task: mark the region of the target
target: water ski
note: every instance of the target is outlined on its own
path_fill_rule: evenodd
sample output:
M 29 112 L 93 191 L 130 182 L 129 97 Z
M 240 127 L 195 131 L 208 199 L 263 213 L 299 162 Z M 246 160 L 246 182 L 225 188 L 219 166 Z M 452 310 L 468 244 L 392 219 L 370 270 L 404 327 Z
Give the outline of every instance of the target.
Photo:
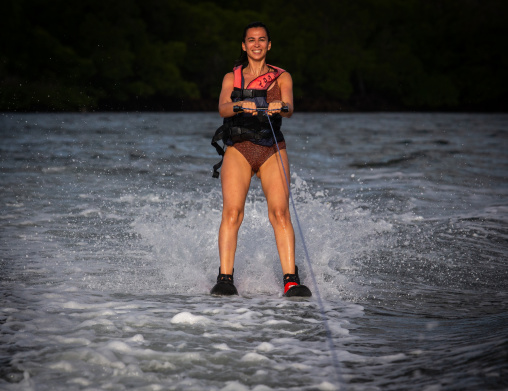
M 309 288 L 304 285 L 297 285 L 288 289 L 288 290 L 284 295 L 284 297 L 310 297 L 313 295 L 312 294 Z

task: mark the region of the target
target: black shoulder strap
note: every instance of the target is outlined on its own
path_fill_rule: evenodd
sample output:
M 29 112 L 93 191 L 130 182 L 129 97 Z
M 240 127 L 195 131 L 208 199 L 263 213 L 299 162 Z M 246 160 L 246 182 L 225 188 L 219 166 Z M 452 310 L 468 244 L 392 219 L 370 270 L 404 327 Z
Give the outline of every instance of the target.
M 221 156 L 221 160 L 213 166 L 213 173 L 212 178 L 219 178 L 219 170 L 223 162 L 223 158 L 226 151 L 218 144 L 218 141 L 224 141 L 224 138 L 228 136 L 224 133 L 229 131 L 229 127 L 225 124 L 217 129 L 212 140 L 211 145 L 216 149 L 217 153 Z

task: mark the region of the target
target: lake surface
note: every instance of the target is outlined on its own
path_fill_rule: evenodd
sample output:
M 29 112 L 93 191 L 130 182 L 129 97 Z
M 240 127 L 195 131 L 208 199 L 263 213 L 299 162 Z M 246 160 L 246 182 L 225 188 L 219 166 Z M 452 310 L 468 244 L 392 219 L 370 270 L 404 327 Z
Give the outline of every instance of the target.
M 212 178 L 212 167 L 219 159 L 209 140 L 221 122 L 217 113 L 130 113 L 36 114 L 0 114 L 0 220 L 0 390 L 242 390 L 508 390 L 508 114 L 297 114 L 283 123 L 290 158 L 292 191 L 312 267 L 307 264 L 297 230 L 297 262 L 303 282 L 322 297 L 324 319 L 316 295 L 309 299 L 291 300 L 282 297 L 282 274 L 259 180 L 253 179 L 240 234 L 234 276 L 240 297 L 220 298 L 209 296 L 219 268 L 217 237 L 222 205 L 220 181 Z

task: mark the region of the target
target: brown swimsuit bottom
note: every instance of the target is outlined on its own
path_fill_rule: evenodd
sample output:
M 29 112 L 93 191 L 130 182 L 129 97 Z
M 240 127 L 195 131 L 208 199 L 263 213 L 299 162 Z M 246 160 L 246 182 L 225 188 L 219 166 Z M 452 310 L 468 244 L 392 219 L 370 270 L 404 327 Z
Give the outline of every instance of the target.
M 250 165 L 254 173 L 258 172 L 260 168 L 272 155 L 277 153 L 277 145 L 275 144 L 269 147 L 255 144 L 249 141 L 245 141 L 238 143 L 236 143 L 232 146 L 239 151 L 243 155 Z M 275 100 L 281 100 L 281 90 L 276 79 L 274 86 L 267 91 L 267 104 Z M 279 150 L 286 149 L 285 141 L 278 142 Z
M 243 155 L 250 165 L 254 173 L 258 172 L 260 168 L 272 155 L 277 153 L 277 144 L 270 147 L 263 146 L 255 144 L 249 141 L 244 141 L 239 143 L 235 143 L 233 147 L 239 151 Z M 279 150 L 286 149 L 286 145 L 284 141 L 278 142 Z

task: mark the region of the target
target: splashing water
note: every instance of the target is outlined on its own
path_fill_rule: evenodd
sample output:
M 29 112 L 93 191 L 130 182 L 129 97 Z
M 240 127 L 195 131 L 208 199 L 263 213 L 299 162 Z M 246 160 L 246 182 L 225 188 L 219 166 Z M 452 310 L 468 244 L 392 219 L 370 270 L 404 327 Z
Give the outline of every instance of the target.
M 397 114 L 296 115 L 284 124 L 292 175 L 292 190 L 345 382 L 337 384 L 319 309 L 315 300 L 287 300 L 282 297 L 282 273 L 260 183 L 254 178 L 248 197 L 235 266 L 235 282 L 241 296 L 225 300 L 208 296 L 219 269 L 217 238 L 222 203 L 219 182 L 211 178 L 211 167 L 218 159 L 208 142 L 219 119 L 213 114 L 5 114 L 0 117 L 2 193 L 1 238 L 0 388 L 8 390 L 157 389 L 234 390 L 371 390 L 425 389 L 498 390 L 508 387 L 506 314 L 508 270 L 506 263 L 508 209 L 506 184 L 508 133 L 505 115 Z M 297 236 L 297 261 L 302 279 L 314 289 Z

